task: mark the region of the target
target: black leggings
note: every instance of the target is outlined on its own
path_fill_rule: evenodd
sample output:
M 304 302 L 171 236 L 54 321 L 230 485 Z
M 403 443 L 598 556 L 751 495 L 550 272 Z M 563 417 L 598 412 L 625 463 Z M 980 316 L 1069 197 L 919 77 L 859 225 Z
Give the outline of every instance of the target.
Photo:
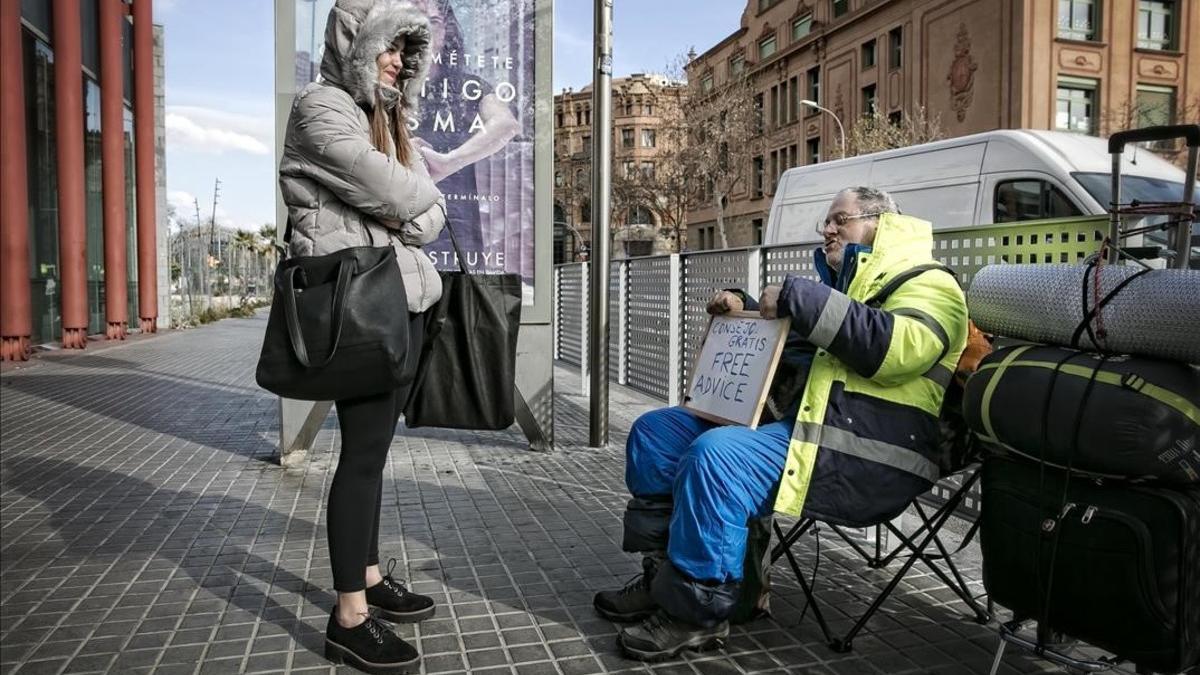
M 327 508 L 327 529 L 334 587 L 339 593 L 365 590 L 365 568 L 379 563 L 378 540 L 383 481 L 382 474 L 398 419 L 403 410 L 410 387 L 406 386 L 392 392 L 336 401 L 336 408 L 341 434 L 341 449 L 339 461 L 331 486 Z M 410 313 L 410 358 L 408 366 L 410 378 L 416 369 L 416 358 L 423 343 L 424 314 Z

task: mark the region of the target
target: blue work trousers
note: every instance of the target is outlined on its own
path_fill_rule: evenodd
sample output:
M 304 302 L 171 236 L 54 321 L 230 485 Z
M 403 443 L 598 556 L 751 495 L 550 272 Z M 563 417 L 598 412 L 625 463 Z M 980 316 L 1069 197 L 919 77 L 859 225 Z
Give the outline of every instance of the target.
M 738 426 L 722 426 L 706 421 L 679 407 L 654 410 L 641 416 L 633 425 L 627 444 L 626 484 L 634 498 L 673 500 L 666 548 L 669 559 L 678 570 L 697 581 L 724 583 L 742 579 L 750 519 L 765 517 L 772 510 L 786 458 L 793 425 L 792 420 L 762 425 L 756 430 Z

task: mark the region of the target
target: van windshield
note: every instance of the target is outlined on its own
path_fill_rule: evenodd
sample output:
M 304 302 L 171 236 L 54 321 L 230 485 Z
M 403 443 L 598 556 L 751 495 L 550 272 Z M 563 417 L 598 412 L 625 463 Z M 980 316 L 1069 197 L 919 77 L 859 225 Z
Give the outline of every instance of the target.
M 1127 203 L 1133 200 L 1148 202 L 1181 201 L 1183 197 L 1183 183 L 1163 179 L 1140 176 L 1123 175 L 1121 179 L 1121 200 Z M 1107 173 L 1088 173 L 1078 172 L 1071 174 L 1103 208 L 1107 208 L 1110 202 L 1112 176 Z M 1200 195 L 1196 201 L 1200 205 Z
M 1135 200 L 1146 202 L 1182 201 L 1184 188 L 1183 183 L 1163 179 L 1140 176 L 1122 175 L 1121 180 L 1121 199 L 1125 204 Z M 1111 196 L 1111 173 L 1088 173 L 1078 172 L 1071 175 L 1104 207 L 1108 208 Z M 1167 234 L 1161 231 L 1148 233 L 1146 237 L 1151 243 L 1162 245 L 1167 244 Z M 1142 224 L 1147 225 L 1159 224 L 1168 220 L 1168 216 L 1154 216 L 1143 219 Z M 1193 239 L 1200 234 L 1200 221 L 1194 221 L 1192 229 Z M 1200 190 L 1196 190 L 1193 197 L 1194 203 L 1200 206 Z M 1193 248 L 1193 256 L 1198 253 Z

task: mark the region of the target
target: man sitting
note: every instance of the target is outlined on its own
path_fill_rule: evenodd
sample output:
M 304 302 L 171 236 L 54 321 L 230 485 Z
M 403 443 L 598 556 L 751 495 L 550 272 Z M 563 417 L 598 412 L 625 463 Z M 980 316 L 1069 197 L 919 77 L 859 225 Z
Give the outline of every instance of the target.
M 884 520 L 897 515 L 938 479 L 937 454 L 941 403 L 966 340 L 968 321 L 964 295 L 952 275 L 934 271 L 915 276 L 895 290 L 878 309 L 867 303 L 892 277 L 932 260 L 932 225 L 900 214 L 889 194 L 860 186 L 839 192 L 819 229 L 825 244 L 813 253 L 820 282 L 794 276 L 764 290 L 758 304 L 739 291 L 720 291 L 708 305 L 710 314 L 757 308 L 765 318 L 791 317 L 791 332 L 767 402 L 770 421 L 757 427 L 718 426 L 677 407 L 651 411 L 634 422 L 627 444 L 626 484 L 632 495 L 625 514 L 624 550 L 644 553 L 643 574 L 621 590 L 598 592 L 593 603 L 598 614 L 617 622 L 641 622 L 622 629 L 617 640 L 624 653 L 639 660 L 658 660 L 719 645 L 728 634 L 728 620 L 739 598 L 749 521 L 776 512 L 844 524 Z

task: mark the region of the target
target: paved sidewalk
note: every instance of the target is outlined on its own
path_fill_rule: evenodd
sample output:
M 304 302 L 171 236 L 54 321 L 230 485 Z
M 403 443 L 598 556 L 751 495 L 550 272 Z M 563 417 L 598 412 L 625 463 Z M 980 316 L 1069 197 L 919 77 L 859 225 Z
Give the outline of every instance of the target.
M 3 453 L 0 498 L 0 673 L 178 673 L 335 672 L 322 657 L 324 624 L 334 599 L 326 551 L 323 502 L 338 452 L 336 420 L 329 418 L 306 465 L 285 471 L 273 462 L 276 401 L 253 384 L 253 369 L 266 319 L 235 320 L 80 354 L 49 354 L 0 376 Z M 997 641 L 991 629 L 971 623 L 955 597 L 918 573 L 903 584 L 848 655 L 834 654 L 823 645 L 811 616 L 801 621 L 802 597 L 787 568 L 776 567 L 773 617 L 735 628 L 726 651 L 698 655 L 650 668 L 617 655 L 614 626 L 593 616 L 590 604 L 594 590 L 621 585 L 639 569 L 636 559 L 620 552 L 624 436 L 632 419 L 657 402 L 614 385 L 612 449 L 586 450 L 587 415 L 577 371 L 559 367 L 557 413 L 559 452 L 533 455 L 517 434 L 405 430 L 396 437 L 385 477 L 380 551 L 398 559 L 397 573 L 440 604 L 435 618 L 399 631 L 420 646 L 425 673 L 583 673 L 628 671 L 670 673 L 986 673 Z M 838 628 L 884 583 L 887 573 L 868 570 L 822 534 L 820 584 Z M 1028 657 L 1009 653 L 1002 673 L 1054 670 Z M 812 538 L 805 538 L 800 564 L 813 564 Z M 978 565 L 967 565 L 966 574 L 978 580 Z

